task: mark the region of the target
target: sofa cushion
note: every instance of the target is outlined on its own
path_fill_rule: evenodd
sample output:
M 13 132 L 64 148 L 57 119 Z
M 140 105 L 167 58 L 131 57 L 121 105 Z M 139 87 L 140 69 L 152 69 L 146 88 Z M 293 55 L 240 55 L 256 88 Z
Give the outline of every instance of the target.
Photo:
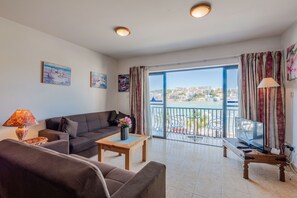
M 94 141 L 94 142 L 102 138 L 106 137 L 105 134 L 96 132 L 87 132 L 79 135 L 81 136 L 79 137 L 84 137 Z
M 61 117 L 56 117 L 58 118 L 54 118 L 46 119 L 45 123 L 46 121 L 46 128 L 49 129 L 58 131 L 59 125 L 60 125 Z
M 90 131 L 94 131 L 99 129 L 102 128 L 101 125 L 99 118 L 99 114 L 97 113 L 88 113 L 90 114 L 86 114 L 86 118 L 89 132 Z
M 123 185 L 126 183 L 135 176 L 135 173 L 125 170 L 106 164 L 88 159 L 77 155 L 71 155 L 73 156 L 83 160 L 85 160 L 97 166 L 101 172 L 105 180 L 108 190 L 111 196 L 114 192 L 115 192 Z
M 110 114 L 108 121 L 110 126 L 117 126 L 118 122 L 117 118 L 117 114 L 116 111 L 112 111 Z
M 135 174 L 131 172 L 122 169 L 116 168 L 112 170 L 105 176 L 104 176 L 107 187 L 110 194 L 111 195 L 117 191 L 118 189 L 132 178 L 133 178 Z
M 107 127 L 100 129 L 97 131 L 96 132 L 107 134 L 113 135 L 111 134 L 119 133 L 120 132 L 120 128 L 116 126 L 109 126 L 111 127 Z
M 63 132 L 64 126 L 65 125 L 67 124 L 66 118 L 64 117 L 63 116 L 60 120 L 60 125 L 59 123 L 58 131 L 59 131 Z
M 107 186 L 107 188 L 111 196 L 113 194 L 122 187 L 123 183 L 113 180 L 109 179 L 105 179 L 105 182 Z
M 82 134 L 80 133 L 88 132 L 88 127 L 86 118 L 85 114 L 81 114 L 83 115 L 78 115 L 68 116 L 66 117 L 73 121 L 78 122 L 78 124 L 77 135 Z
M 119 182 L 123 184 L 125 183 L 132 178 L 135 174 L 135 173 L 122 169 L 116 168 L 114 169 L 112 169 L 108 174 L 103 177 L 106 179 L 108 179 L 113 180 Z
M 98 113 L 100 122 L 101 128 L 104 128 L 109 126 L 109 122 L 108 122 L 110 115 L 111 112 L 109 111 L 105 111 L 107 112 L 102 112 Z
M 78 123 L 71 120 L 67 118 L 63 118 L 65 117 L 61 118 L 61 121 L 59 127 L 59 131 L 65 132 L 69 134 L 71 138 L 75 138 L 77 135 L 77 133 Z
M 77 136 L 76 138 L 72 139 L 69 140 L 70 148 L 70 153 L 77 153 L 88 149 L 96 145 L 96 143 L 91 139 L 84 137 Z
M 130 116 L 121 112 L 120 111 L 117 117 L 117 119 L 121 119 L 127 117 L 128 117 Z

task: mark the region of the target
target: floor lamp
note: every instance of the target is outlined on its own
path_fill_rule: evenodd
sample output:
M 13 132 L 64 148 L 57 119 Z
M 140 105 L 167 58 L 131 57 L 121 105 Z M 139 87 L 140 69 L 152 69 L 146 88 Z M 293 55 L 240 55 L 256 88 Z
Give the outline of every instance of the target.
M 263 78 L 261 82 L 260 83 L 257 88 L 260 89 L 264 89 L 264 94 L 265 96 L 264 101 L 265 106 L 268 100 L 270 88 L 273 88 L 281 86 L 272 78 L 270 77 L 268 78 Z M 265 139 L 265 146 L 267 146 L 267 139 L 266 126 L 264 123 L 264 130 L 266 138 Z M 264 119 L 266 123 L 268 123 L 268 119 L 267 121 L 268 115 L 267 117 L 266 112 L 264 112 Z

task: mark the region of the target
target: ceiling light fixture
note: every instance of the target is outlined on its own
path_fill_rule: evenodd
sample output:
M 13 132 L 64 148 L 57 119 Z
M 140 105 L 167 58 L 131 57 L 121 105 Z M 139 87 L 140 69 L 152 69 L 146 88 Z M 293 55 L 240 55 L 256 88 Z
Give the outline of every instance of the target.
M 192 7 L 190 11 L 190 15 L 196 18 L 204 17 L 205 16 L 209 14 L 211 10 L 211 8 L 210 4 L 206 3 L 201 3 L 203 4 L 198 4 Z
M 117 34 L 117 35 L 122 36 L 126 36 L 130 35 L 130 30 L 128 28 L 124 27 L 117 27 L 114 29 Z

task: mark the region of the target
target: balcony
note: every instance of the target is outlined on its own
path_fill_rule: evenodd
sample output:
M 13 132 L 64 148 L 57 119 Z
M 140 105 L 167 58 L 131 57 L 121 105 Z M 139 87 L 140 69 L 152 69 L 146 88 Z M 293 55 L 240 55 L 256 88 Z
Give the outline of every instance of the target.
M 221 138 L 223 137 L 223 109 L 213 108 L 195 108 L 173 107 L 166 107 L 166 138 L 172 140 L 188 142 L 204 144 L 210 145 L 221 146 L 222 142 Z M 164 121 L 163 106 L 157 105 L 151 105 L 152 127 L 153 135 L 155 136 L 164 137 Z M 226 137 L 235 137 L 235 119 L 238 115 L 238 108 L 234 107 L 228 107 L 226 113 Z

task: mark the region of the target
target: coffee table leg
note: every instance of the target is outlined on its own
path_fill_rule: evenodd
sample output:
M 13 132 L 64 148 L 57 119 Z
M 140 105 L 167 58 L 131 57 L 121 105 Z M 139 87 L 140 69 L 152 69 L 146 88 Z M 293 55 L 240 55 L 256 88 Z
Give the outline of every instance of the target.
M 98 161 L 103 162 L 104 156 L 104 151 L 101 144 L 98 144 Z
M 131 166 L 131 161 L 132 155 L 131 157 L 131 152 L 132 151 L 128 150 L 125 155 L 125 168 L 126 170 L 130 170 Z
M 227 149 L 224 145 L 223 147 L 223 156 L 226 157 L 227 157 Z
M 244 168 L 243 173 L 243 178 L 245 179 L 249 179 L 248 174 L 248 170 L 249 166 L 248 168 L 248 162 L 244 161 L 243 170 Z
M 142 147 L 142 161 L 145 162 L 146 162 L 147 156 L 147 140 L 145 140 Z

